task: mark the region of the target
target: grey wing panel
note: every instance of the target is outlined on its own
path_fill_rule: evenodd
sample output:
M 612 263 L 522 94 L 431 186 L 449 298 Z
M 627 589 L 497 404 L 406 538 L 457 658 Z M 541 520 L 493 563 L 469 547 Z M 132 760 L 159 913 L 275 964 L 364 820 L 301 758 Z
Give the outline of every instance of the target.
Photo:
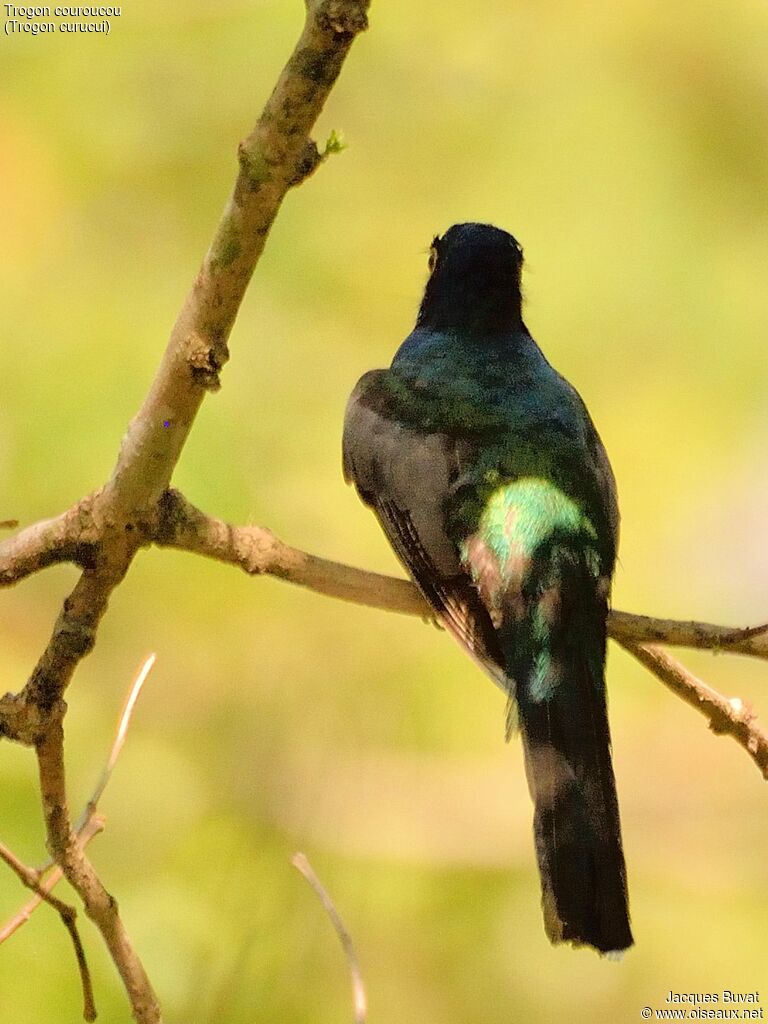
M 349 401 L 345 418 L 343 449 L 344 476 L 347 482 L 353 482 L 364 502 L 375 508 L 379 499 L 408 513 L 411 527 L 436 571 L 449 577 L 461 571 L 456 550 L 443 528 L 443 503 L 450 484 L 449 443 L 444 435 L 420 433 L 390 417 L 365 401 L 366 388 L 376 385 L 375 377 L 383 371 L 373 371 L 362 378 Z M 389 537 L 388 523 L 382 522 L 383 526 Z
M 491 620 L 472 582 L 461 566 L 457 549 L 444 530 L 444 502 L 454 476 L 455 453 L 453 443 L 443 434 L 425 434 L 388 416 L 373 402 L 366 401 L 366 388 L 376 386 L 376 376 L 383 371 L 374 371 L 363 378 L 350 399 L 345 420 L 343 450 L 345 479 L 354 483 L 362 499 L 373 508 L 396 554 L 447 628 L 459 641 L 506 690 L 500 666 L 503 661 Z

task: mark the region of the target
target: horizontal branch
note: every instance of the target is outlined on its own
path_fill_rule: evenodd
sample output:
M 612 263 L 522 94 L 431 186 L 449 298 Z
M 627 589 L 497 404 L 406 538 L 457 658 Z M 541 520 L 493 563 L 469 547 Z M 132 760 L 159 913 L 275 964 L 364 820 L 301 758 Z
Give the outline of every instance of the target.
M 284 543 L 269 530 L 258 526 L 233 526 L 220 519 L 204 514 L 176 490 L 168 490 L 163 497 L 155 543 L 161 546 L 179 548 L 238 566 L 251 575 L 271 575 L 325 595 L 383 610 L 432 619 L 434 613 L 415 585 L 409 581 L 359 569 L 312 555 Z M 608 619 L 608 634 L 620 643 L 658 643 L 742 654 L 768 659 L 768 626 L 741 629 L 698 622 L 660 619 L 613 610 Z
M 176 490 L 169 490 L 163 495 L 158 529 L 154 539 L 158 546 L 178 548 L 238 566 L 250 575 L 271 575 L 321 594 L 384 610 L 433 618 L 434 613 L 411 581 L 388 577 L 324 559 L 289 546 L 267 529 L 256 526 L 235 527 L 218 518 L 205 515 Z
M 768 659 L 768 624 L 741 628 L 724 626 L 688 620 L 662 619 L 612 610 L 609 616 L 609 635 L 618 642 L 629 641 L 659 643 L 667 645 L 726 652 Z
M 177 491 L 169 489 L 162 498 L 156 544 L 188 550 L 239 567 L 250 574 L 271 575 L 308 588 L 322 594 L 389 611 L 434 618 L 434 613 L 412 582 L 365 571 L 313 556 L 287 545 L 268 530 L 257 526 L 237 527 L 201 512 Z M 755 715 L 736 699 L 730 701 L 687 671 L 680 663 L 654 646 L 645 646 L 650 641 L 768 658 L 768 625 L 739 629 L 697 622 L 660 619 L 611 610 L 608 620 L 608 633 L 680 697 L 707 716 L 714 731 L 731 735 L 751 756 L 768 780 L 768 737 L 754 724 Z
M 176 490 L 170 489 L 161 496 L 157 514 L 144 517 L 142 542 L 183 549 L 236 566 L 253 575 L 271 575 L 325 595 L 387 611 L 432 618 L 434 613 L 411 581 L 379 574 L 318 557 L 286 544 L 266 528 L 258 526 L 235 526 L 201 512 Z M 55 519 L 38 523 L 0 545 L 0 587 L 56 562 L 70 561 L 81 564 L 100 532 L 87 499 Z M 741 628 L 688 620 L 665 619 L 614 610 L 609 613 L 608 634 L 619 642 L 653 643 L 733 653 L 768 659 L 768 624 Z
M 84 568 L 92 563 L 94 545 L 99 541 L 99 532 L 95 529 L 91 511 L 92 499 L 88 497 L 79 502 L 58 516 L 35 523 L 0 544 L 0 587 L 13 585 L 29 575 L 58 562 L 70 562 L 78 564 Z

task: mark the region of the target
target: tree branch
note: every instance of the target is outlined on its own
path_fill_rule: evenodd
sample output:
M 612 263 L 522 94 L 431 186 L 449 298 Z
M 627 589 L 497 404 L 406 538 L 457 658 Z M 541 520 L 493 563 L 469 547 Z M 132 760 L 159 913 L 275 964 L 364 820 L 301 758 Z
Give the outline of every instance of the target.
M 39 887 L 36 891 L 37 895 L 27 903 L 10 919 L 0 929 L 0 945 L 4 942 L 29 920 L 32 914 L 59 882 L 64 874 L 62 868 L 51 861 L 36 872 L 40 879 Z M 104 829 L 104 819 L 98 815 L 92 815 L 76 832 L 78 843 L 84 848 L 97 835 Z
M 53 719 L 37 747 L 40 784 L 50 853 L 82 900 L 87 915 L 99 929 L 122 979 L 129 997 L 134 1017 L 138 1024 L 159 1024 L 161 1017 L 159 1003 L 139 958 L 131 944 L 118 912 L 117 902 L 106 890 L 85 853 L 80 847 L 71 827 L 66 799 L 63 748 L 63 730 L 60 720 Z
M 711 650 L 716 653 L 725 652 L 768 659 L 768 624 L 742 628 L 723 626 L 700 622 L 660 619 L 613 610 L 609 614 L 609 635 L 620 642 L 627 641 L 662 643 L 668 645 Z
M 322 594 L 385 610 L 417 615 L 431 620 L 435 615 L 415 586 L 407 580 L 383 576 L 320 558 L 291 547 L 280 540 L 269 530 L 257 526 L 235 527 L 217 518 L 205 515 L 176 490 L 168 490 L 162 498 L 158 527 L 154 540 L 157 545 L 182 549 L 237 566 L 252 575 L 272 575 Z
M 94 529 L 90 499 L 84 499 L 57 517 L 36 523 L 0 544 L 0 586 L 10 586 L 31 574 L 58 562 L 74 562 L 84 568 L 92 563 L 94 546 L 98 541 L 98 532 Z
M 150 982 L 128 940 L 115 903 L 98 878 L 71 827 L 66 797 L 63 742 L 64 694 L 78 664 L 90 651 L 113 589 L 123 580 L 138 549 L 150 542 L 156 531 L 161 497 L 169 482 L 205 393 L 219 387 L 219 373 L 229 357 L 227 340 L 270 228 L 289 189 L 304 180 L 339 143 L 330 141 L 322 156 L 308 136 L 334 84 L 356 35 L 367 27 L 368 0 L 307 0 L 304 29 L 253 131 L 238 147 L 239 170 L 233 191 L 201 267 L 174 326 L 165 353 L 143 405 L 129 425 L 113 473 L 104 486 L 58 517 L 33 525 L 0 546 L 0 585 L 10 585 L 54 562 L 71 561 L 84 570 L 57 619 L 47 647 L 22 691 L 0 699 L 0 735 L 36 747 L 49 851 L 83 901 L 87 913 L 98 926 L 124 982 L 136 1020 L 150 1024 L 160 1020 L 160 1010 Z
M 203 514 L 168 486 L 205 393 L 219 388 L 219 374 L 229 357 L 228 340 L 244 295 L 286 192 L 310 175 L 338 141 L 320 153 L 309 135 L 357 34 L 367 27 L 368 0 L 305 0 L 308 15 L 300 38 L 252 132 L 239 145 L 236 183 L 206 256 L 172 330 L 170 339 L 143 405 L 128 426 L 112 475 L 105 485 L 57 517 L 33 525 L 0 545 L 0 586 L 8 586 L 52 564 L 67 561 L 83 570 L 57 619 L 47 647 L 22 691 L 0 698 L 0 735 L 36 747 L 48 845 L 57 867 L 43 883 L 38 875 L 34 905 L 47 898 L 62 872 L 80 895 L 87 913 L 100 930 L 124 982 L 136 1020 L 148 1024 L 161 1020 L 153 989 L 123 927 L 115 901 L 105 889 L 84 852 L 85 843 L 98 830 L 97 803 L 115 760 L 111 758 L 76 831 L 72 828 L 67 807 L 63 745 L 64 693 L 80 661 L 90 652 L 113 590 L 121 583 L 139 549 L 151 543 L 188 550 L 234 564 L 253 574 L 269 574 L 324 594 L 388 610 L 432 618 L 434 614 L 411 583 L 327 561 L 290 547 L 261 527 L 236 527 Z M 768 624 L 739 630 L 703 623 L 653 619 L 614 611 L 609 618 L 609 633 L 676 693 L 707 716 L 713 729 L 734 736 L 768 779 L 768 739 L 739 701 L 728 701 L 647 641 L 724 650 L 768 659 Z M 0 934 L 0 940 L 15 930 L 31 911 L 27 907 Z M 80 962 L 79 935 L 72 933 Z
M 152 654 L 146 658 L 133 683 L 123 706 L 109 754 L 96 786 L 75 827 L 75 834 L 78 846 L 82 849 L 103 830 L 104 822 L 98 813 L 98 803 L 109 781 L 125 741 L 136 703 L 148 676 L 156 661 L 156 655 Z M 0 931 L 0 944 L 20 927 L 63 876 L 63 870 L 54 860 L 34 872 L 40 883 L 36 889 L 37 897 L 22 908 Z
M 128 428 L 114 472 L 104 490 L 103 499 L 109 509 L 151 511 L 167 486 L 205 392 L 219 388 L 219 373 L 229 357 L 227 343 L 235 318 L 271 227 L 288 190 L 308 175 L 307 152 L 317 151 L 309 137 L 356 35 L 367 27 L 368 0 L 309 0 L 303 32 L 251 134 L 240 143 L 238 154 L 240 168 L 235 185 L 204 261 L 174 326 L 167 349 L 146 400 Z
M 709 719 L 709 728 L 715 733 L 729 735 L 744 748 L 756 764 L 764 778 L 768 781 L 768 736 L 755 722 L 756 716 L 750 707 L 738 698 L 728 699 L 691 673 L 677 660 L 659 648 L 620 640 L 621 645 L 678 696 Z
M 158 1001 L 144 968 L 130 941 L 119 914 L 117 902 L 107 891 L 94 869 L 70 823 L 66 792 L 62 725 L 64 709 L 61 703 L 36 747 L 48 846 L 51 855 L 82 900 L 85 911 L 100 931 L 128 993 L 135 1020 L 141 1024 L 160 1024 L 161 1014 Z M 145 662 L 132 687 L 120 718 L 115 739 L 105 768 L 84 813 L 80 828 L 83 832 L 96 812 L 96 804 L 103 792 L 124 742 L 126 733 L 138 695 L 156 658 L 152 654 Z
M 75 908 L 53 896 L 48 888 L 40 884 L 40 873 L 23 864 L 4 844 L 0 842 L 0 857 L 16 874 L 24 885 L 37 893 L 38 902 L 45 901 L 57 911 L 72 940 L 83 991 L 83 1018 L 91 1023 L 97 1017 L 90 974 L 76 922 L 76 912 Z
M 211 245 L 174 326 L 163 358 L 143 405 L 128 427 L 112 476 L 103 487 L 63 515 L 30 528 L 0 546 L 0 584 L 7 585 L 55 561 L 68 560 L 84 565 L 83 575 L 64 606 L 45 651 L 22 693 L 0 700 L 0 734 L 30 745 L 39 743 L 79 661 L 92 649 L 98 623 L 106 610 L 111 592 L 123 579 L 137 550 L 150 539 L 160 496 L 168 484 L 205 393 L 219 387 L 219 372 L 228 358 L 227 340 L 270 228 L 289 189 L 309 175 L 321 159 L 308 134 L 319 115 L 357 33 L 366 28 L 368 0 L 309 0 L 303 32 L 251 134 L 239 144 L 239 171 L 233 191 Z M 87 547 L 73 546 L 83 534 Z
M 326 595 L 385 610 L 434 618 L 434 613 L 415 586 L 408 581 L 372 573 L 313 556 L 284 544 L 268 530 L 257 526 L 236 527 L 214 517 L 208 517 L 173 489 L 163 495 L 155 544 L 188 550 L 241 568 L 252 575 L 272 575 Z M 687 671 L 680 663 L 656 647 L 646 645 L 648 639 L 668 644 L 744 654 L 768 659 L 768 625 L 739 629 L 697 622 L 658 619 L 611 610 L 608 620 L 608 634 L 679 696 L 709 718 L 712 731 L 731 735 L 749 754 L 768 780 L 768 736 L 755 725 L 755 714 L 737 699 L 729 700 Z
M 251 575 L 271 575 L 325 595 L 384 610 L 433 619 L 434 612 L 411 581 L 362 570 L 312 555 L 287 545 L 267 529 L 257 526 L 234 526 L 200 511 L 177 490 L 169 490 L 162 496 L 157 531 L 153 540 L 157 545 L 178 548 L 238 566 Z M 768 625 L 741 629 L 698 622 L 661 619 L 612 610 L 608 620 L 608 634 L 620 643 L 656 641 L 672 645 L 744 654 L 768 659 Z

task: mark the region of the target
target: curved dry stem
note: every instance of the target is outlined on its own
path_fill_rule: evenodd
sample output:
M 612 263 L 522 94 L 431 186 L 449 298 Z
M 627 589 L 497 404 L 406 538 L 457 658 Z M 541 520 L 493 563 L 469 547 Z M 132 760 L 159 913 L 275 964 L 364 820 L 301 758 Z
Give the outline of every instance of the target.
M 348 966 L 353 993 L 354 1015 L 355 1024 L 367 1024 L 367 999 L 361 970 L 353 942 L 333 901 L 304 854 L 298 851 L 292 858 L 292 863 L 303 876 L 319 898 L 339 938 Z

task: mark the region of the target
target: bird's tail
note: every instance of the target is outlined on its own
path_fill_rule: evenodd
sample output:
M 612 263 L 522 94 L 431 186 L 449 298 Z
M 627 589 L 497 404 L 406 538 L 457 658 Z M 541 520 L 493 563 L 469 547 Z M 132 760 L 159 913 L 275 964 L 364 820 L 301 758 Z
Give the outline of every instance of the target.
M 603 954 L 622 951 L 632 944 L 618 805 L 611 756 L 604 680 L 606 604 L 595 592 L 595 580 L 580 557 L 562 551 L 555 572 L 549 571 L 525 604 L 526 610 L 506 633 L 509 674 L 514 678 L 528 783 L 535 807 L 534 830 L 546 931 L 551 941 L 590 945 Z

